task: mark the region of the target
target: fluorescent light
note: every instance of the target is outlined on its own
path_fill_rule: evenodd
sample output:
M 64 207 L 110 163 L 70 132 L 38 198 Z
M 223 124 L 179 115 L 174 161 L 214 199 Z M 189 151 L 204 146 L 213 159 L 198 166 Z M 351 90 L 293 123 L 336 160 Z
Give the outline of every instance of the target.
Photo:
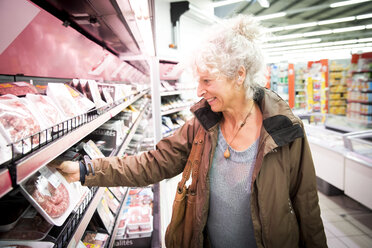
M 321 41 L 321 39 L 319 38 L 315 38 L 313 39 L 309 39 L 293 41 L 284 42 L 278 43 L 265 44 L 264 43 L 263 48 L 278 47 L 292 45 L 302 44 L 317 43 Z
M 265 8 L 269 8 L 270 7 L 270 3 L 266 0 L 258 0 L 258 2 L 261 6 L 261 7 Z
M 312 22 L 310 23 L 306 23 L 293 25 L 285 26 L 284 29 L 287 30 L 296 29 L 308 27 L 312 27 L 317 25 L 317 22 Z
M 318 20 L 318 25 L 325 25 L 330 24 L 343 22 L 354 21 L 356 17 L 354 16 L 350 17 L 346 17 L 342 18 L 334 19 L 319 21 Z
M 319 25 L 324 25 L 337 23 L 355 21 L 353 20 L 367 19 L 372 18 L 372 13 L 370 14 L 361 15 L 348 17 L 334 19 L 319 21 L 315 23 L 314 22 L 298 24 L 294 25 L 285 26 L 270 28 L 268 28 L 268 31 L 272 32 L 276 32 L 286 30 L 294 29 L 298 29 L 306 27 L 310 27 Z
M 368 24 L 370 25 L 366 25 L 366 29 L 371 29 L 372 28 L 372 24 Z
M 360 15 L 356 16 L 356 18 L 357 20 L 364 19 L 372 18 L 372 13 L 368 14 Z
M 271 32 L 276 32 L 285 30 L 285 27 L 275 27 L 273 28 L 268 28 L 268 31 Z
M 314 44 L 301 45 L 297 46 L 290 46 L 294 44 L 295 43 L 289 42 L 283 42 L 279 44 L 285 44 L 289 47 L 266 47 L 264 48 L 265 52 L 272 52 L 298 50 L 298 49 L 311 48 L 332 47 L 332 49 L 339 47 L 346 47 L 351 45 L 349 44 L 357 44 L 355 43 L 363 44 L 359 46 L 364 46 L 366 45 L 362 43 L 372 42 L 372 38 L 366 38 L 362 39 L 358 39 L 344 40 L 332 42 L 326 42 Z M 340 46 L 340 45 L 344 45 L 345 46 Z
M 243 2 L 245 0 L 227 0 L 223 1 L 213 2 L 212 5 L 214 8 L 223 6 L 239 2 Z
M 372 43 L 372 38 L 361 38 L 363 39 L 358 39 L 358 42 L 370 42 L 371 41 Z
M 369 0 L 351 0 L 347 1 L 344 1 L 333 3 L 329 5 L 332 9 L 333 8 L 349 5 L 361 3 L 371 1 Z
M 347 32 L 359 30 L 363 30 L 367 27 L 365 25 L 361 25 L 361 26 L 348 27 L 344 28 L 333 29 L 333 31 L 332 29 L 333 33 L 336 33 Z
M 332 32 L 332 30 L 323 30 L 322 31 L 318 31 L 303 33 L 303 35 L 302 33 L 303 37 L 315 36 L 322 35 L 331 34 Z
M 258 16 L 254 17 L 259 20 L 264 20 L 277 18 L 286 16 L 287 13 L 285 12 L 277 12 L 279 13 L 270 14 L 268 15 Z

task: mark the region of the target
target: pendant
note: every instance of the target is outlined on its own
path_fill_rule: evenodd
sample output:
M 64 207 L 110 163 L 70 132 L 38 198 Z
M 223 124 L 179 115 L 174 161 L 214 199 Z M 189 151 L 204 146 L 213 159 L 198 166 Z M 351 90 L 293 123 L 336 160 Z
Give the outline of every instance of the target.
M 229 147 L 228 146 L 224 153 L 224 156 L 226 159 L 230 157 Z

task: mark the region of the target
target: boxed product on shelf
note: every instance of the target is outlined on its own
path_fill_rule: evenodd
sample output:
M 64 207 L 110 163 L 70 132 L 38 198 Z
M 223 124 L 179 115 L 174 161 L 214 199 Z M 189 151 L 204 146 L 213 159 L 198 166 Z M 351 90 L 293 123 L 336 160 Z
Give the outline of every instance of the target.
M 86 231 L 82 240 L 83 240 L 84 245 L 88 248 L 103 248 L 105 247 L 108 240 L 109 236 L 108 234 L 90 231 Z
M 65 86 L 68 90 L 75 101 L 76 105 L 76 106 L 82 113 L 87 112 L 95 107 L 95 104 L 80 92 L 74 88 L 67 84 L 65 84 Z
M 0 95 L 13 94 L 11 95 L 20 96 L 24 96 L 29 93 L 34 94 L 38 94 L 36 87 L 29 83 L 25 82 L 7 82 L 5 83 L 0 83 Z
M 99 91 L 98 85 L 96 81 L 94 80 L 90 80 L 80 79 L 80 83 L 82 86 L 83 92 L 88 98 L 90 100 L 94 103 L 97 108 L 99 108 L 107 104 L 102 100 L 101 95 Z
M 120 203 L 108 189 L 109 188 L 105 188 L 104 194 L 104 198 L 105 198 L 110 210 L 115 214 L 117 213 L 120 206 Z
M 122 187 L 121 186 L 117 187 L 109 187 L 108 189 L 113 193 L 116 198 L 120 201 L 122 200 L 126 192 L 126 187 Z
M 97 207 L 97 212 L 103 223 L 107 231 L 108 232 L 110 233 L 112 231 L 115 219 L 114 215 L 112 213 L 109 208 L 108 204 L 105 198 L 106 197 L 102 197 Z
M 91 159 L 100 158 L 106 157 L 104 155 L 92 140 L 87 141 L 89 142 L 84 143 L 83 148 L 84 150 L 88 155 Z
M 80 195 L 65 179 L 58 171 L 45 165 L 35 173 L 26 181 L 20 184 L 21 191 L 23 194 L 44 218 L 50 223 L 59 226 L 61 226 L 68 217 L 80 199 Z

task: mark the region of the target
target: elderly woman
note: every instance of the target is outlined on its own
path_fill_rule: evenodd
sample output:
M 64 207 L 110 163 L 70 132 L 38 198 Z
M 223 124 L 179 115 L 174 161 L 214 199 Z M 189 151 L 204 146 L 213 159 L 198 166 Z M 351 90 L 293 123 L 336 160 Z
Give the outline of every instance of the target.
M 192 142 L 199 128 L 204 128 L 206 133 L 199 170 L 197 189 L 196 209 L 194 217 L 192 247 L 327 247 L 325 234 L 320 214 L 314 168 L 308 142 L 301 122 L 291 111 L 286 102 L 273 92 L 262 87 L 265 81 L 265 66 L 260 46 L 263 28 L 250 16 L 239 16 L 212 28 L 214 32 L 204 44 L 193 60 L 193 66 L 199 81 L 197 95 L 203 99 L 190 109 L 196 115 L 173 135 L 160 141 L 154 151 L 150 151 L 137 156 L 101 158 L 93 160 L 94 175 L 75 162 L 65 161 L 59 167 L 69 181 L 81 180 L 85 185 L 112 186 L 143 186 L 176 176 L 183 171 L 190 151 Z

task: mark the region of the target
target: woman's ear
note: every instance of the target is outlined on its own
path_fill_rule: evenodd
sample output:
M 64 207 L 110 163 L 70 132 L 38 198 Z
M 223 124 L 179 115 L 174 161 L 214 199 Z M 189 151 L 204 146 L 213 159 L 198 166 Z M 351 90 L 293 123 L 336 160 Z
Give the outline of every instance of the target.
M 246 75 L 246 71 L 244 66 L 240 66 L 238 70 L 238 77 L 237 82 L 240 86 L 241 85 L 244 83 Z

